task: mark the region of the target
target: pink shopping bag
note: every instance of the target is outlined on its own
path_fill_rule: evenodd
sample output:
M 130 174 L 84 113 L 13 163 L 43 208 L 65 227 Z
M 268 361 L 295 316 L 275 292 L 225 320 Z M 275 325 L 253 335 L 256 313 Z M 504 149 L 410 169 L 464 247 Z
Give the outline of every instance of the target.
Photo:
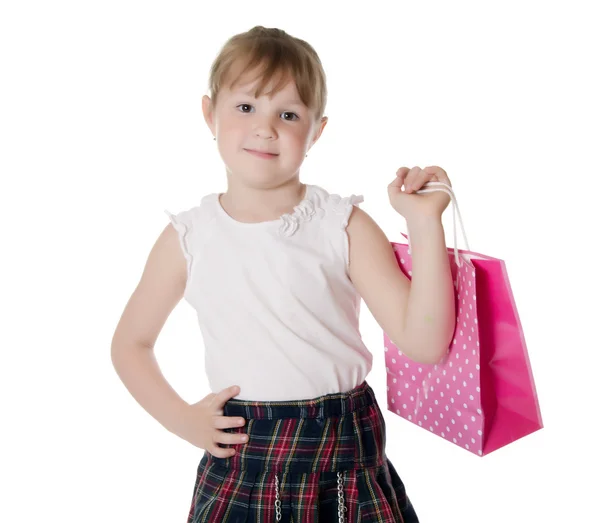
M 420 192 L 445 191 L 452 197 L 454 225 L 454 249 L 448 249 L 455 289 L 457 321 L 453 339 L 444 359 L 435 366 L 416 363 L 403 354 L 384 333 L 385 358 L 387 374 L 387 409 L 401 417 L 479 456 L 486 455 L 543 427 L 538 400 L 524 336 L 505 265 L 503 260 L 470 251 L 455 196 L 450 186 L 439 182 L 429 182 Z M 412 268 L 409 244 L 392 243 L 400 269 L 410 278 Z M 456 212 L 458 214 L 467 250 L 456 249 Z M 445 187 L 441 189 L 429 188 L 437 185 Z

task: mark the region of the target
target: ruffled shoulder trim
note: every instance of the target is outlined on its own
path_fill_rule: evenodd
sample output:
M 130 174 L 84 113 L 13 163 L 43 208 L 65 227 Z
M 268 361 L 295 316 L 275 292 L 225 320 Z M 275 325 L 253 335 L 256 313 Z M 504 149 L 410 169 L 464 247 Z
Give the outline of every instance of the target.
M 341 216 L 341 220 L 340 225 L 343 230 L 347 227 L 352 210 L 355 205 L 357 206 L 364 201 L 363 195 L 357 195 L 353 194 L 349 196 L 343 197 L 337 194 L 331 194 L 328 199 L 331 209 L 337 214 Z

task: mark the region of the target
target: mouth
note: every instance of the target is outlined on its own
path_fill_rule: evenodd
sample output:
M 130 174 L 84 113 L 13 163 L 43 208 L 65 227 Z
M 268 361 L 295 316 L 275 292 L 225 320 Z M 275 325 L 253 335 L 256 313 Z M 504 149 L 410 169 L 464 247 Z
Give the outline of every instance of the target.
M 275 158 L 279 155 L 278 154 L 261 151 L 254 150 L 250 149 L 243 149 L 247 152 L 255 156 L 262 158 L 269 159 Z

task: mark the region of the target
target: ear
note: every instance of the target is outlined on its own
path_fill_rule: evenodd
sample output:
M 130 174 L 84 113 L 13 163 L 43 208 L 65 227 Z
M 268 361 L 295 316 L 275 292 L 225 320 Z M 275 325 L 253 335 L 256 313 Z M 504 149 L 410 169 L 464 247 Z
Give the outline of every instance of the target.
M 328 122 L 328 117 L 323 117 L 321 118 L 321 122 L 319 123 L 309 147 L 309 149 L 315 144 L 320 137 L 325 127 Z
M 204 95 L 202 99 L 202 109 L 205 121 L 211 132 L 215 137 L 214 110 L 211 98 L 206 95 Z

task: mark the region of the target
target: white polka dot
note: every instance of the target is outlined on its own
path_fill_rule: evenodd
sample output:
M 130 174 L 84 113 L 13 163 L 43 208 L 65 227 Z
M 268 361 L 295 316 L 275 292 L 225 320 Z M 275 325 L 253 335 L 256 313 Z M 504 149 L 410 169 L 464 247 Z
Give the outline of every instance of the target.
M 477 409 L 477 412 L 480 416 L 482 413 L 481 409 Z
M 454 398 L 451 398 L 451 403 L 454 403 Z
M 400 414 L 400 412 L 397 408 L 396 413 L 399 414 Z
M 416 379 L 414 375 L 412 377 L 411 375 L 412 381 L 413 381 L 417 380 Z
M 480 430 L 477 431 L 477 432 L 480 437 L 482 435 L 482 431 Z
M 431 373 L 428 373 L 428 378 L 431 378 Z
M 477 324 L 478 324 L 478 319 L 476 318 L 474 318 L 474 323 Z
M 478 347 L 480 346 L 479 341 L 476 342 L 476 343 Z
M 463 436 L 461 432 L 458 433 L 459 438 L 463 438 L 461 437 Z
M 478 453 L 481 457 L 482 453 L 482 450 L 478 450 Z
M 456 357 L 457 360 L 459 358 L 459 354 L 457 352 Z
M 440 413 L 440 418 L 443 419 L 443 413 Z
M 399 391 L 397 391 L 397 395 L 400 396 L 401 396 L 401 392 Z
M 440 392 L 440 397 L 444 397 L 444 393 L 442 392 Z
M 447 425 L 446 427 L 446 431 L 450 432 L 450 429 Z
M 455 424 L 455 420 L 453 419 L 451 419 L 451 423 L 454 424 Z
M 466 430 L 468 430 L 468 427 L 465 423 L 464 428 Z
M 465 403 L 464 402 L 463 406 L 466 410 L 467 408 L 467 404 Z
M 438 421 L 436 421 L 434 422 L 436 426 L 439 426 Z
M 422 407 L 423 405 L 423 403 L 421 402 L 419 402 L 419 406 Z
M 450 368 L 451 367 L 453 366 L 451 360 L 449 363 Z
M 469 377 L 472 379 L 473 378 L 473 374 L 471 373 L 469 373 Z
M 461 329 L 460 331 L 460 335 L 462 336 L 463 335 L 463 331 Z M 465 325 L 466 327 L 466 324 Z
M 460 389 L 457 389 L 456 393 L 458 394 L 456 395 L 460 395 Z
M 462 415 L 461 411 L 457 411 L 457 415 L 460 417 Z
M 434 402 L 435 405 L 438 405 L 438 401 L 437 398 Z
M 438 383 L 440 383 L 440 378 L 437 378 L 436 381 Z
M 430 390 L 433 391 L 434 389 L 433 385 L 432 387 L 431 385 Z
M 468 336 L 468 340 L 471 341 L 472 340 L 471 336 Z
M 422 422 L 420 421 L 418 422 L 419 426 L 422 426 Z
M 476 364 L 476 369 L 479 370 L 480 370 L 480 368 L 479 364 Z
M 456 344 L 457 342 L 456 337 L 453 341 L 453 344 Z
M 408 368 L 409 366 L 409 364 L 407 363 L 405 363 L 405 367 Z
M 456 376 L 454 376 L 452 377 L 453 381 L 456 381 Z
M 398 355 L 401 356 L 402 356 L 402 353 L 399 349 L 398 351 Z
M 425 416 L 424 414 L 423 419 L 426 420 L 428 419 L 426 414 Z
M 475 349 L 472 351 L 473 355 L 476 355 L 476 350 Z
M 447 411 L 449 410 L 449 406 L 446 405 L 445 408 L 446 412 Z
M 465 444 L 465 448 L 468 450 L 469 449 L 469 445 L 467 444 Z
M 412 420 L 412 416 L 410 415 L 408 415 L 408 419 L 409 421 Z
M 448 384 L 446 384 L 447 389 L 451 388 L 450 387 L 450 385 Z
M 443 432 L 442 431 L 441 436 L 445 438 L 445 433 Z
M 429 430 L 433 432 L 433 427 L 431 426 L 430 425 Z
M 432 412 L 432 408 L 430 406 L 429 410 L 430 414 Z
M 401 370 L 400 369 L 399 373 L 402 377 L 403 375 L 403 371 Z
M 467 346 L 465 343 L 463 346 L 463 350 L 466 350 Z
M 480 392 L 480 388 L 478 385 L 476 388 L 477 393 L 478 392 Z
M 391 390 L 390 389 L 389 385 L 388 387 L 387 385 L 387 391 Z
M 403 404 L 402 406 L 405 410 L 407 408 L 406 404 Z
M 420 366 L 418 369 L 419 374 L 420 373 L 422 372 L 422 368 Z
M 413 400 L 414 402 L 414 398 L 412 395 L 410 398 L 411 403 Z
M 458 367 L 460 368 L 458 369 L 461 374 L 462 372 L 462 367 Z
M 392 363 L 394 363 L 395 365 L 396 361 L 393 357 L 392 359 Z
M 472 402 L 474 400 L 474 396 L 473 395 L 469 395 L 469 398 Z
M 471 442 L 474 444 L 475 443 L 475 439 L 473 438 L 471 438 Z
M 467 385 L 466 381 L 463 381 L 463 387 L 466 387 Z
M 469 361 L 467 358 L 465 361 L 465 364 L 468 364 L 469 362 Z
M 409 388 L 409 384 L 407 383 L 405 383 L 405 388 Z

